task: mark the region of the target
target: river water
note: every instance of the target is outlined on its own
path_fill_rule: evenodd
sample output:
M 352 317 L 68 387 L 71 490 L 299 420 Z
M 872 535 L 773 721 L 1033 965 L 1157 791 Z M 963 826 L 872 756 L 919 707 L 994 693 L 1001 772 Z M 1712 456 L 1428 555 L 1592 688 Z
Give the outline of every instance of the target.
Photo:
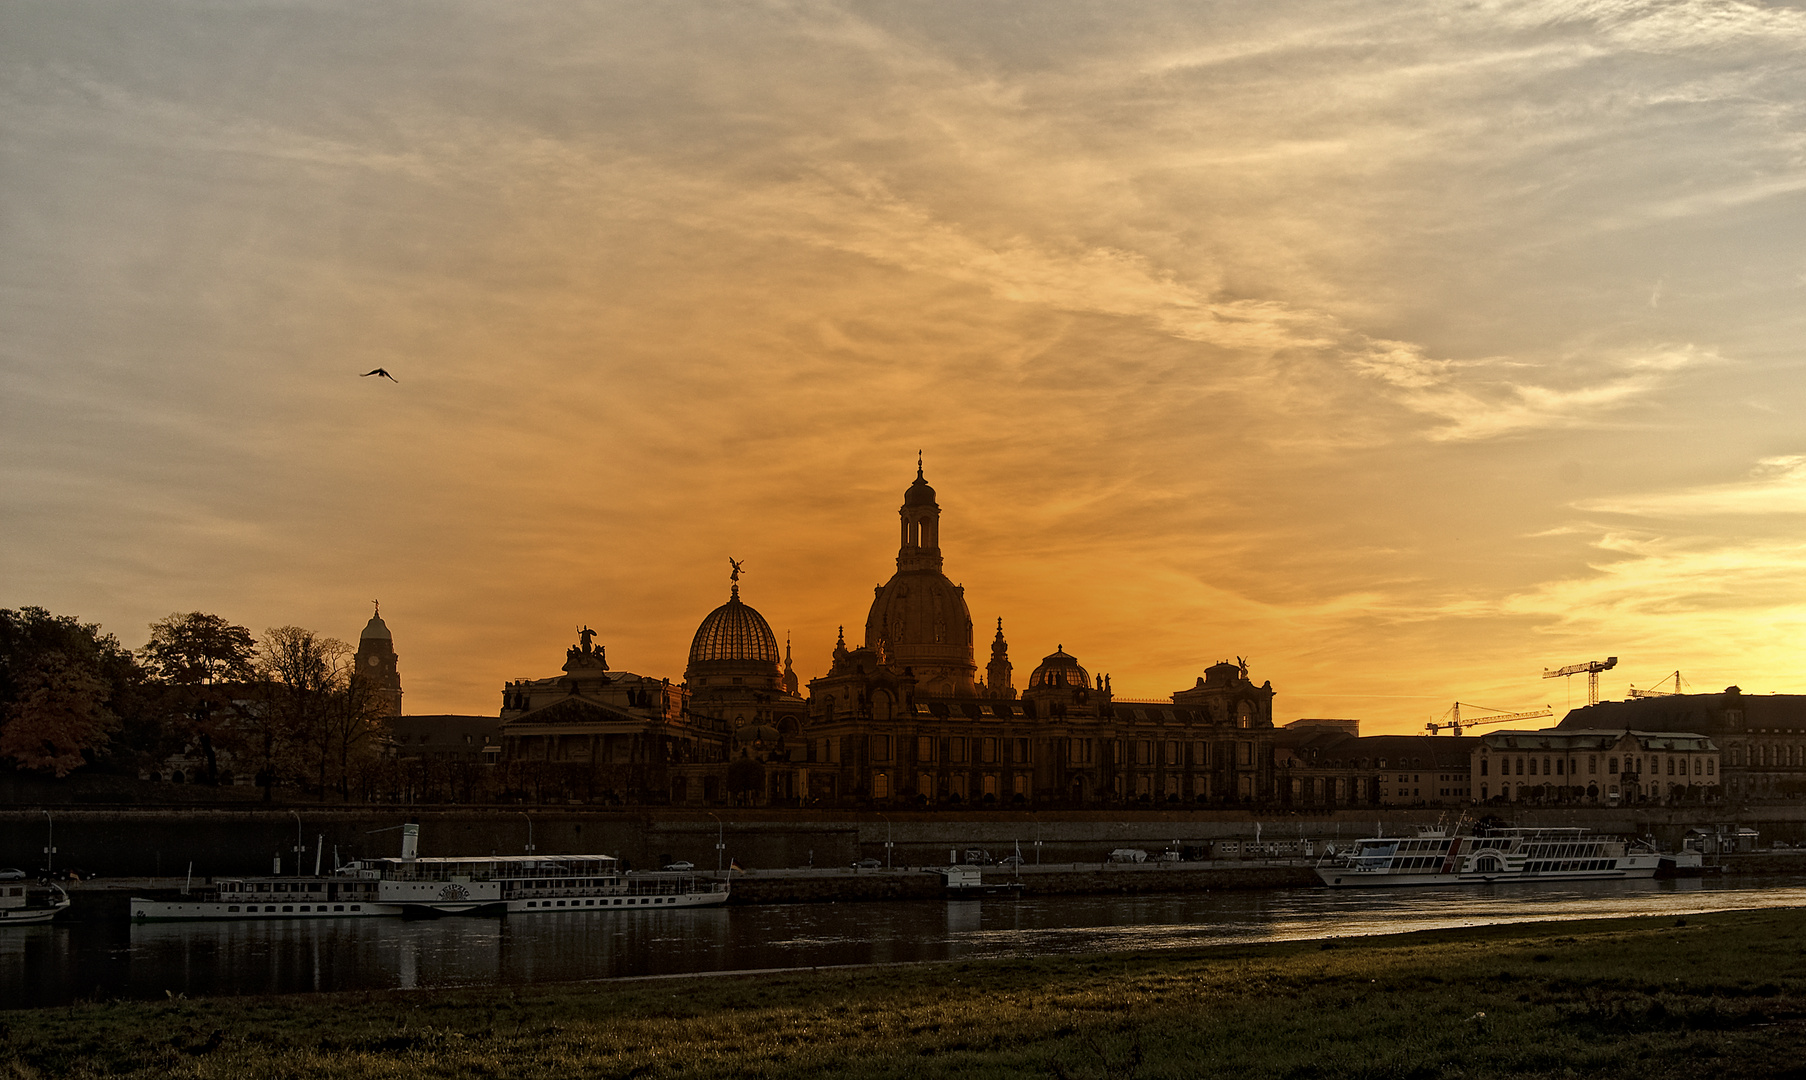
M 1499 923 L 1806 906 L 1806 878 L 1605 882 L 1363 890 L 1308 889 L 1168 895 L 802 904 L 703 909 L 557 913 L 537 916 L 232 923 L 79 923 L 7 928 L 0 935 L 0 1009 L 52 1005 L 73 1000 L 489 985 L 1065 953 L 1116 953 L 1254 942 L 1362 935 Z

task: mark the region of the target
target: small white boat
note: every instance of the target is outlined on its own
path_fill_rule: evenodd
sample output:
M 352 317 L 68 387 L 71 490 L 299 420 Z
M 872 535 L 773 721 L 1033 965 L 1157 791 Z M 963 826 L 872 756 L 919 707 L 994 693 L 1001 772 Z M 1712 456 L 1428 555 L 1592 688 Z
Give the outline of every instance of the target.
M 35 888 L 21 878 L 0 880 L 0 927 L 48 923 L 71 903 L 67 893 L 57 885 L 47 884 L 41 889 Z
M 1425 828 L 1410 836 L 1362 838 L 1351 849 L 1326 855 L 1314 868 L 1324 884 L 1333 887 L 1436 885 L 1643 878 L 1654 877 L 1663 860 L 1650 845 L 1597 834 L 1581 828 Z

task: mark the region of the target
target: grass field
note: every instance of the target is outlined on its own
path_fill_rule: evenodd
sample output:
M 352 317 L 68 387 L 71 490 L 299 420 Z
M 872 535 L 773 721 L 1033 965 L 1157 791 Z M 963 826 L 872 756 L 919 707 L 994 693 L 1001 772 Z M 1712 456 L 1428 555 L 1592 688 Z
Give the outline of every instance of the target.
M 991 961 L 789 974 L 469 990 L 96 1003 L 0 1014 L 0 1078 L 141 1077 L 253 1078 L 587 1077 L 974 1077 L 1125 1078 L 1185 1077 L 1392 1078 L 1540 1076 L 1667 1077 L 1806 1077 L 1806 911 L 1768 911 L 1431 932 L 1375 939 L 1131 955 Z

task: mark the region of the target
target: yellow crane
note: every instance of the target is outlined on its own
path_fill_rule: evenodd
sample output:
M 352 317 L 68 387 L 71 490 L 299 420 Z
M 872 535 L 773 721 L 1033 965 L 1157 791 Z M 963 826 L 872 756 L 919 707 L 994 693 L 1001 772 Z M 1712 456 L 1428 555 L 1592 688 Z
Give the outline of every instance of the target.
M 1633 684 L 1628 691 L 1628 698 L 1643 698 L 1681 695 L 1684 680 L 1680 671 L 1676 670 L 1657 682 L 1664 685 L 1672 678 L 1674 685 L 1674 690 L 1658 689 L 1652 687 L 1639 690 Z
M 1584 673 L 1588 675 L 1588 705 L 1595 705 L 1599 702 L 1598 683 L 1599 674 L 1616 666 L 1618 658 L 1614 656 L 1602 661 L 1595 660 L 1566 666 L 1552 670 L 1544 668 L 1543 678 L 1568 677 Z
M 1450 730 L 1456 736 L 1461 735 L 1464 728 L 1518 720 L 1548 718 L 1554 715 L 1548 707 L 1533 711 L 1507 712 L 1471 704 L 1465 704 L 1466 708 L 1488 714 L 1475 718 L 1463 719 L 1461 713 L 1464 703 L 1457 701 L 1443 715 L 1443 721 L 1426 723 L 1426 730 L 1433 735 L 1443 730 Z

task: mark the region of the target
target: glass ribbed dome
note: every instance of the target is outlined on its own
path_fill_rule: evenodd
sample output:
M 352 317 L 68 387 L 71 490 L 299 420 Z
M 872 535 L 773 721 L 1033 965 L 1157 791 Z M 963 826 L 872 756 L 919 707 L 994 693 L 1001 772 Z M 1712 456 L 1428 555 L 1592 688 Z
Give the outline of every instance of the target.
M 729 601 L 711 612 L 702 622 L 693 640 L 689 656 L 690 665 L 713 661 L 754 661 L 778 665 L 781 658 L 775 636 L 764 618 L 754 609 L 739 600 L 737 585 Z
M 1075 658 L 1064 653 L 1062 646 L 1055 653 L 1044 658 L 1040 666 L 1035 669 L 1030 678 L 1030 687 L 1073 687 L 1084 688 L 1090 685 L 1088 674 Z

